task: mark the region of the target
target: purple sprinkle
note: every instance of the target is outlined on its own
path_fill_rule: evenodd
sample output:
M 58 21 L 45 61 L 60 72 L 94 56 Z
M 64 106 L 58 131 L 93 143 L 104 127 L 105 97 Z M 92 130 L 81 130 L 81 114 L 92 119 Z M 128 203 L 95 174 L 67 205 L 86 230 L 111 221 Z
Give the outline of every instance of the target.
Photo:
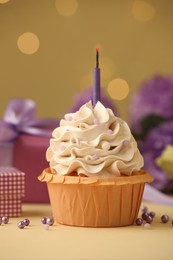
M 150 223 L 148 224 L 152 223 L 153 219 L 150 215 L 146 218 L 146 223 Z
M 142 213 L 142 219 L 146 221 L 146 220 L 149 215 L 147 212 L 143 212 L 145 213 Z
M 150 215 L 153 219 L 155 216 L 155 212 L 149 212 L 149 217 Z
M 143 219 L 141 218 L 137 218 L 136 221 L 136 225 L 142 225 L 143 221 Z
M 23 222 L 24 225 L 27 226 L 30 224 L 30 220 L 28 219 L 24 219 Z
M 149 229 L 150 228 L 150 224 L 149 223 L 145 223 L 144 226 L 145 229 Z
M 143 213 L 148 211 L 148 207 L 144 206 L 143 206 L 141 210 Z
M 19 221 L 21 222 L 18 222 L 18 226 L 21 230 L 22 229 L 25 227 L 25 223 L 24 225 L 23 221 Z
M 123 142 L 123 146 L 125 146 L 125 147 L 129 145 L 129 141 L 128 140 L 124 140 Z
M 162 223 L 167 223 L 169 220 L 169 216 L 167 215 L 162 215 L 161 218 Z
M 94 124 L 96 124 L 96 125 L 100 124 L 100 123 L 99 119 L 95 118 L 94 120 Z
M 47 220 L 47 218 L 46 217 L 42 217 L 41 222 L 43 223 L 41 224 L 46 224 Z
M 99 158 L 97 154 L 93 154 L 95 155 L 92 155 L 93 160 L 95 160 L 99 159 Z
M 107 132 L 108 134 L 112 134 L 114 132 L 110 129 L 108 129 Z
M 46 221 L 46 225 L 47 223 L 50 227 L 51 226 L 54 224 L 54 220 L 53 217 L 48 217 Z
M 2 218 L 2 222 L 3 224 L 7 224 L 9 222 L 9 218 L 7 216 L 3 216 Z

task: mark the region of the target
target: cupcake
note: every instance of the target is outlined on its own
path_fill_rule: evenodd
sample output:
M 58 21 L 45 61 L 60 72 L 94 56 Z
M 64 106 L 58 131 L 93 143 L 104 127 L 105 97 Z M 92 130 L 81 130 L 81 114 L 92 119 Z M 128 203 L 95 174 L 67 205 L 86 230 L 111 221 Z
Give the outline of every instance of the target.
M 87 227 L 112 227 L 125 226 L 133 224 L 137 216 L 141 203 L 144 187 L 146 182 L 151 182 L 152 178 L 147 172 L 141 169 L 143 166 L 143 159 L 139 151 L 135 140 L 126 122 L 114 115 L 111 109 L 105 108 L 100 101 L 93 107 L 91 101 L 82 106 L 77 112 L 66 114 L 64 118 L 60 122 L 60 126 L 53 131 L 49 146 L 46 153 L 46 157 L 50 167 L 44 170 L 39 177 L 39 180 L 47 183 L 52 211 L 55 221 L 60 224 Z

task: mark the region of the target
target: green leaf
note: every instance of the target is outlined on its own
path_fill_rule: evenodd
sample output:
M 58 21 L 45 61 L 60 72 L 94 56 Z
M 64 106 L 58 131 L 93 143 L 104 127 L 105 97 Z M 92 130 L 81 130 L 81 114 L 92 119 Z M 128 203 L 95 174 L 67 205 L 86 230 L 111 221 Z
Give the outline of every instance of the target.
M 155 114 L 151 114 L 143 118 L 140 122 L 141 127 L 142 131 L 141 137 L 142 135 L 143 139 L 152 129 L 158 126 L 162 123 L 166 121 L 166 119 L 162 116 Z

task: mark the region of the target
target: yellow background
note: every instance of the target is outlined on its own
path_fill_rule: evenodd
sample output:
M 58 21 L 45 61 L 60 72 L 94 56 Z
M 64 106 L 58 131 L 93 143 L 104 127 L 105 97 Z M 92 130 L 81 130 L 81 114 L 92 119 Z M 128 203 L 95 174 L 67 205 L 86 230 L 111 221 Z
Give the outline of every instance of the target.
M 16 97 L 30 98 L 37 102 L 37 117 L 61 117 L 72 104 L 75 93 L 92 85 L 92 72 L 95 65 L 95 47 L 100 46 L 100 61 L 102 86 L 107 94 L 108 85 L 110 81 L 119 78 L 125 80 L 129 88 L 129 94 L 120 100 L 113 99 L 114 104 L 118 107 L 121 117 L 127 119 L 129 101 L 131 96 L 143 81 L 155 74 L 171 74 L 173 66 L 173 36 L 172 32 L 173 16 L 173 0 L 148 0 L 142 1 L 124 0 L 9 0 L 0 0 L 0 88 L 1 92 L 0 99 L 0 117 L 2 117 L 5 108 L 9 99 Z M 26 41 L 20 45 L 20 37 L 28 31 L 37 38 L 31 40 L 28 47 Z M 124 90 L 120 85 L 113 88 L 114 98 Z M 27 54 L 26 51 L 34 53 Z

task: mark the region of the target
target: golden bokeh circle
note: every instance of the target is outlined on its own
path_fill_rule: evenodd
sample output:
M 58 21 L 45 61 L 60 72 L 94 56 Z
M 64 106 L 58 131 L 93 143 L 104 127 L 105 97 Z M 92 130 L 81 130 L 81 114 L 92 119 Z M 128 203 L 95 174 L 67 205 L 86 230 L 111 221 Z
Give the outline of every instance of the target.
M 154 16 L 155 15 L 155 11 L 154 7 L 150 4 L 144 1 L 135 1 L 132 7 L 132 12 L 134 16 L 137 20 L 143 21 L 145 22 L 151 20 Z
M 115 71 L 116 67 L 114 62 L 111 58 L 107 57 L 101 57 L 100 60 L 101 77 L 101 82 L 102 87 L 103 87 L 107 86 L 108 82 L 113 78 L 113 74 Z
M 26 32 L 24 33 L 18 37 L 17 44 L 18 47 L 21 52 L 25 54 L 33 54 L 38 51 L 40 44 L 39 39 L 36 34 L 30 32 Z
M 78 1 L 76 0 L 56 0 L 55 3 L 56 10 L 57 10 L 60 15 L 65 16 L 71 16 L 75 14 L 78 8 Z
M 107 91 L 109 95 L 112 99 L 118 100 L 122 100 L 126 98 L 128 96 L 129 92 L 129 86 L 127 82 L 124 79 L 118 78 L 115 79 L 109 82 L 108 86 L 107 87 Z
M 10 1 L 11 0 L 0 0 L 0 4 L 4 4 Z

